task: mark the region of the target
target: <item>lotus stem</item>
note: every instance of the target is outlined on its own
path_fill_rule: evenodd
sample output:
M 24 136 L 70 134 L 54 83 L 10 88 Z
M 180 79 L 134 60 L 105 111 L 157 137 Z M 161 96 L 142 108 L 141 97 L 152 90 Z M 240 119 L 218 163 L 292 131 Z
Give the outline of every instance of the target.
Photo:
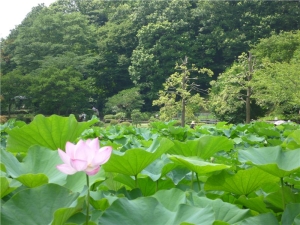
M 89 184 L 89 177 L 90 176 L 86 175 L 86 178 L 88 190 L 86 200 L 86 208 L 87 206 L 86 211 L 86 225 L 88 225 L 89 221 L 89 199 L 90 195 Z
M 133 176 L 135 177 L 135 187 L 138 188 L 138 186 L 137 175 Z
M 194 172 L 192 171 L 191 184 L 191 188 L 193 191 L 193 184 L 194 176 Z
M 200 183 L 198 175 L 198 173 L 196 173 L 196 177 L 198 185 L 199 192 L 201 190 Z
M 284 189 L 284 184 L 283 177 L 280 178 L 281 184 L 282 197 L 283 207 L 283 211 L 285 208 L 285 204 Z

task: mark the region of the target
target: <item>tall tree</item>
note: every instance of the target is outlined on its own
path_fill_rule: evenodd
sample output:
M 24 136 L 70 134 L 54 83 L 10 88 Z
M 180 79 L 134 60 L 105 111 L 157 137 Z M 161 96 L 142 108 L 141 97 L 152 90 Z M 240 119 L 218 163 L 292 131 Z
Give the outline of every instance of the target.
M 204 106 L 203 98 L 200 97 L 199 93 L 195 94 L 192 94 L 192 90 L 197 91 L 199 90 L 198 85 L 194 82 L 190 82 L 193 80 L 197 80 L 197 78 L 191 78 L 191 72 L 206 73 L 210 76 L 214 75 L 211 70 L 204 68 L 199 70 L 194 64 L 190 70 L 187 66 L 188 60 L 186 56 L 181 65 L 176 65 L 175 69 L 181 72 L 176 72 L 169 77 L 164 84 L 164 90 L 159 90 L 159 99 L 153 101 L 153 105 L 162 106 L 160 110 L 160 118 L 165 120 L 169 120 L 175 117 L 178 112 L 181 112 L 181 126 L 184 127 L 185 125 L 186 111 L 186 107 L 188 107 L 188 117 L 190 118 L 194 117 L 194 113 L 193 109 L 198 109 L 189 104 L 195 102 L 195 99 L 197 99 L 200 106 Z
M 255 101 L 251 101 L 251 96 L 253 92 L 251 82 L 254 66 L 254 60 L 251 53 L 247 54 L 243 53 L 235 63 L 227 70 L 223 74 L 219 75 L 217 80 L 211 82 L 212 87 L 210 93 L 210 109 L 219 119 L 224 120 L 230 122 L 244 122 L 249 123 L 251 118 L 251 104 L 255 109 Z

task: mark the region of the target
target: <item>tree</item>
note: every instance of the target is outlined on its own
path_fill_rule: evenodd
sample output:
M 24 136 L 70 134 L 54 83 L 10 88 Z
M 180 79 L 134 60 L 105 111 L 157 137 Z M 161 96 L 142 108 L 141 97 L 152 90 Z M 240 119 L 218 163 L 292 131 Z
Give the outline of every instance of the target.
M 135 87 L 133 88 L 132 88 L 121 91 L 117 94 L 107 99 L 107 101 L 105 105 L 107 113 L 108 112 L 116 113 L 120 112 L 124 112 L 126 113 L 126 117 L 129 117 L 133 109 L 140 109 L 144 103 L 142 99 L 142 97 L 139 92 L 139 88 Z
M 83 111 L 91 107 L 89 103 L 89 98 L 93 93 L 95 91 L 94 80 L 91 78 L 84 79 L 81 74 L 73 67 L 71 66 L 63 69 L 59 69 L 55 67 L 50 67 L 43 69 L 41 69 L 38 76 L 32 75 L 28 75 L 32 84 L 29 87 L 29 91 L 28 95 L 34 107 L 36 113 L 40 113 L 48 115 L 50 114 L 67 115 L 74 113 L 78 113 Z
M 284 32 L 277 35 L 273 34 L 270 38 L 263 39 L 257 44 L 253 50 L 254 53 L 260 61 L 260 69 L 254 73 L 253 80 L 251 85 L 255 88 L 253 96 L 260 105 L 268 105 L 268 113 L 283 114 L 289 113 L 288 119 L 293 114 L 299 114 L 300 104 L 300 81 L 299 76 L 300 66 L 300 31 L 295 32 Z
M 78 55 L 84 55 L 90 53 L 97 53 L 96 44 L 96 28 L 89 24 L 87 18 L 78 12 L 69 14 L 61 13 L 55 13 L 47 8 L 43 8 L 34 19 L 30 26 L 21 26 L 17 37 L 15 41 L 16 46 L 12 60 L 15 62 L 23 74 L 27 74 L 36 69 L 39 68 L 41 60 L 47 56 L 55 57 L 66 52 L 72 52 Z
M 28 81 L 25 76 L 22 75 L 20 71 L 16 70 L 13 70 L 13 71 L 7 74 L 3 75 L 1 75 L 1 97 L 2 95 L 1 102 L 1 109 L 5 108 L 7 105 L 8 117 L 10 117 L 12 105 L 16 103 L 16 97 L 20 97 L 18 98 L 24 97 L 28 98 L 27 92 L 26 90 L 29 85 Z
M 252 78 L 253 73 L 254 61 L 250 52 L 248 56 L 244 52 L 239 58 L 229 69 L 219 76 L 217 80 L 210 82 L 212 86 L 210 90 L 210 110 L 215 114 L 217 118 L 231 122 L 244 122 L 249 123 L 251 118 L 251 101 L 253 90 L 250 82 Z M 255 103 L 253 100 L 252 104 L 253 108 Z M 241 116 L 245 117 L 243 120 Z M 240 113 L 243 111 L 244 109 L 244 113 Z
M 163 85 L 165 90 L 159 90 L 159 99 L 153 101 L 153 105 L 163 106 L 160 110 L 160 118 L 164 120 L 168 120 L 175 116 L 180 110 L 181 114 L 181 126 L 184 127 L 185 123 L 186 111 L 189 113 L 189 116 L 193 116 L 195 107 L 191 106 L 190 102 L 195 102 L 195 99 L 197 99 L 199 105 L 203 106 L 204 104 L 203 98 L 201 98 L 199 94 L 193 95 L 191 93 L 193 90 L 196 91 L 200 90 L 195 82 L 190 83 L 192 79 L 198 79 L 190 77 L 190 72 L 207 73 L 210 77 L 213 74 L 211 70 L 204 68 L 198 70 L 193 64 L 191 69 L 187 69 L 187 56 L 185 59 L 180 66 L 177 63 L 175 69 L 180 71 L 182 73 L 176 72 L 169 77 Z M 186 110 L 187 106 L 188 110 Z

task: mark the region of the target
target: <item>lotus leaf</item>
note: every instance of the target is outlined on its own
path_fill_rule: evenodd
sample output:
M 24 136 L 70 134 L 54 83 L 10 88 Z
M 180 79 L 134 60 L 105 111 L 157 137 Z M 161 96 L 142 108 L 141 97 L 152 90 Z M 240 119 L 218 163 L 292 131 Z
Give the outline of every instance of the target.
M 279 145 L 275 147 L 251 148 L 244 150 L 240 150 L 238 154 L 239 162 L 246 163 L 254 165 L 267 172 L 275 176 L 279 177 L 283 177 L 288 175 L 300 169 L 300 162 L 299 158 L 300 154 L 300 149 L 296 149 L 291 151 L 283 151 Z
M 67 141 L 75 142 L 82 132 L 93 124 L 99 120 L 95 118 L 86 122 L 78 122 L 73 114 L 68 117 L 62 117 L 55 115 L 48 117 L 41 115 L 37 115 L 31 123 L 27 125 L 20 127 L 15 127 L 11 130 L 7 130 L 8 135 L 7 144 L 7 150 L 11 152 L 27 152 L 30 146 L 35 145 L 40 145 L 48 148 L 54 150 L 60 149 L 64 149 Z

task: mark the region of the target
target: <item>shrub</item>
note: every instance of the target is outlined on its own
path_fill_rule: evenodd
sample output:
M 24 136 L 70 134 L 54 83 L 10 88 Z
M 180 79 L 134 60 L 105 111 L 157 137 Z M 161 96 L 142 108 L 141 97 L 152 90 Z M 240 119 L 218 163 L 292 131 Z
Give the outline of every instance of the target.
M 124 112 L 120 112 L 115 115 L 115 119 L 124 120 L 125 118 L 125 113 Z
M 126 121 L 125 121 L 120 124 L 128 127 L 132 124 L 130 122 Z
M 114 119 L 111 119 L 110 121 L 110 125 L 117 125 L 119 123 L 118 120 Z

